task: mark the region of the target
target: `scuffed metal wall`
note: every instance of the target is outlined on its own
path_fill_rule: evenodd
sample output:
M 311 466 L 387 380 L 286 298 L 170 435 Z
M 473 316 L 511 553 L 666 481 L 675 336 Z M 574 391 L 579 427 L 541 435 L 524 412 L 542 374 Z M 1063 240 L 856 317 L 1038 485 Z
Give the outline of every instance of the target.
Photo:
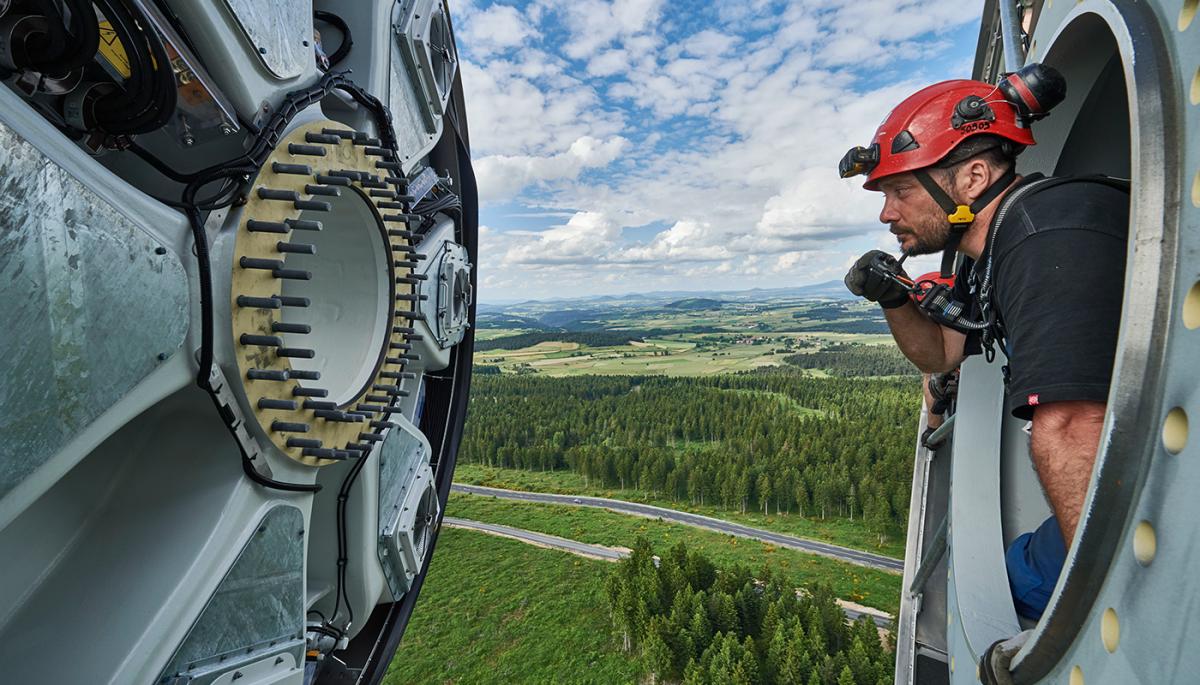
M 0 378 L 0 498 L 13 489 L 178 349 L 186 333 L 189 300 L 187 276 L 177 256 L 5 125 L 0 123 Z

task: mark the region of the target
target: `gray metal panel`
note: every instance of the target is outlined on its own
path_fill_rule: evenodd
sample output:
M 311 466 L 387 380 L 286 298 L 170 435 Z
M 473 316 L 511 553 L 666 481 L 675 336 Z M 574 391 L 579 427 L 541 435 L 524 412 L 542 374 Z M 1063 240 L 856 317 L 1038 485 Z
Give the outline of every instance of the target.
M 279 79 L 289 79 L 300 76 L 314 59 L 312 13 L 312 2 L 304 0 L 224 0 L 247 38 L 254 47 L 264 65 Z
M 1001 521 L 999 475 L 1000 437 L 1003 412 L 1003 385 L 999 366 L 1006 362 L 1000 353 L 994 364 L 988 364 L 980 355 L 972 356 L 963 363 L 955 424 L 951 470 L 950 566 L 953 570 L 947 594 L 949 610 L 960 623 L 968 649 L 976 656 L 995 641 L 1009 637 L 1021 630 L 1011 598 L 1005 566 Z
M 404 49 L 398 40 L 392 40 L 391 45 L 390 81 L 388 102 L 392 112 L 399 153 L 406 173 L 414 168 L 418 160 L 431 150 L 440 136 L 442 127 L 442 117 L 433 113 L 420 90 L 403 56 Z
M 424 490 L 432 484 L 429 465 L 431 450 L 426 439 L 407 422 L 389 431 L 380 449 L 379 460 L 379 506 L 378 515 L 379 537 L 378 556 L 393 597 L 398 600 L 408 589 L 410 584 L 409 574 L 419 571 L 420 559 L 414 564 L 399 538 L 412 534 L 413 515 L 410 511 L 406 517 L 405 509 L 414 499 L 412 489 Z
M 159 680 L 164 681 L 172 676 L 201 672 L 214 677 L 241 664 L 258 661 L 267 653 L 279 653 L 281 645 L 294 655 L 297 665 L 301 661 L 304 625 L 304 559 L 305 539 L 304 516 L 299 508 L 280 504 L 268 511 L 198 618 L 186 638 L 176 651 Z
M 188 282 L 182 265 L 174 254 L 7 126 L 0 123 L 0 293 L 0 374 L 5 380 L 0 386 L 0 497 L 8 493 L 178 349 L 187 330 Z

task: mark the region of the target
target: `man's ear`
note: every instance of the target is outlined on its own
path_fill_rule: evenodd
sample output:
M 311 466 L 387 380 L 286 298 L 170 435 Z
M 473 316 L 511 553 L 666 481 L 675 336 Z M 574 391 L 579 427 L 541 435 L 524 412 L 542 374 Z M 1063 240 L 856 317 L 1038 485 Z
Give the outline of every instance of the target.
M 979 157 L 965 163 L 957 176 L 959 185 L 958 189 L 968 204 L 974 202 L 988 187 L 994 179 L 993 170 L 987 162 Z

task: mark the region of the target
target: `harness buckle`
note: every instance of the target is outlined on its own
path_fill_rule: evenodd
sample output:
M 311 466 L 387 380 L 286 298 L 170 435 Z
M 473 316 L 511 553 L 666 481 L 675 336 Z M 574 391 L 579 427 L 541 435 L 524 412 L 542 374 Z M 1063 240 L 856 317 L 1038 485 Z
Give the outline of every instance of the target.
M 969 206 L 959 204 L 953 213 L 948 215 L 947 219 L 950 224 L 955 225 L 969 224 L 973 222 L 976 216 L 971 210 Z

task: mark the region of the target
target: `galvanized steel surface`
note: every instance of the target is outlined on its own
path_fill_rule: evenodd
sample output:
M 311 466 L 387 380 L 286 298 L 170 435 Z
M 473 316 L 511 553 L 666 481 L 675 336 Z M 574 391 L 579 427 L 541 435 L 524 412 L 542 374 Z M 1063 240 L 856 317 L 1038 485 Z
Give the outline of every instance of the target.
M 389 431 L 379 451 L 379 502 L 378 513 L 379 541 L 378 552 L 380 561 L 394 599 L 399 599 L 408 589 L 409 583 L 406 577 L 402 555 L 397 553 L 399 546 L 393 538 L 406 532 L 400 529 L 403 519 L 402 508 L 418 475 L 429 463 L 431 452 L 425 440 L 405 423 L 398 428 Z
M 290 79 L 302 75 L 308 63 L 314 60 L 312 13 L 312 4 L 303 0 L 224 0 L 265 66 L 279 79 Z
M 247 654 L 256 660 L 262 657 L 256 651 L 294 641 L 295 663 L 300 663 L 304 626 L 304 552 L 306 543 L 303 512 L 291 505 L 278 505 L 268 511 L 219 585 L 187 636 L 165 668 L 159 681 L 219 663 L 218 672 L 226 672 L 245 662 Z
M 0 497 L 8 493 L 178 349 L 187 331 L 188 283 L 182 264 L 174 254 L 8 127 L 0 122 L 0 268 L 0 374 L 5 380 L 0 386 Z

